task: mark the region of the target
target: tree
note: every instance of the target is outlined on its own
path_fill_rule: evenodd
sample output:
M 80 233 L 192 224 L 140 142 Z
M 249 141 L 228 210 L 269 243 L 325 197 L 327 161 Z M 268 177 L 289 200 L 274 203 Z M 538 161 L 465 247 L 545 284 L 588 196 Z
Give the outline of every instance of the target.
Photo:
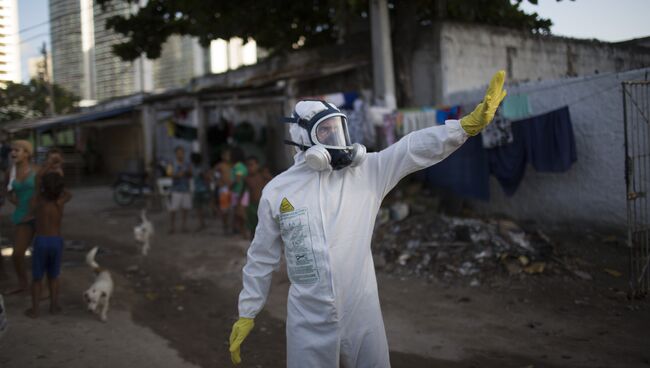
M 33 79 L 27 84 L 8 82 L 5 87 L 0 89 L 0 122 L 41 117 L 47 115 L 49 108 L 48 101 L 49 97 L 48 84 L 41 79 Z M 64 114 L 72 112 L 75 108 L 76 103 L 79 99 L 75 96 L 58 85 L 54 84 L 53 89 L 55 112 L 58 114 Z
M 197 37 L 202 46 L 207 47 L 211 41 L 219 38 L 226 39 L 237 36 L 246 39 L 252 38 L 261 47 L 273 53 L 281 53 L 297 49 L 344 42 L 351 26 L 369 28 L 368 13 L 368 0 L 312 0 L 306 1 L 270 0 L 207 1 L 201 0 L 150 0 L 131 15 L 114 15 L 107 20 L 107 27 L 125 36 L 126 40 L 113 46 L 113 52 L 124 60 L 132 61 L 144 54 L 152 60 L 160 56 L 162 46 L 169 36 L 176 34 Z M 414 27 L 428 27 L 437 20 L 444 19 L 496 25 L 525 30 L 534 33 L 549 33 L 552 21 L 538 17 L 536 13 L 526 14 L 518 7 L 523 0 L 467 0 L 459 1 L 437 0 L 388 0 L 394 24 L 410 24 Z M 105 12 L 113 7 L 138 4 L 140 0 L 98 0 Z M 536 5 L 538 0 L 525 0 Z M 407 14 L 410 18 L 402 18 L 401 14 Z

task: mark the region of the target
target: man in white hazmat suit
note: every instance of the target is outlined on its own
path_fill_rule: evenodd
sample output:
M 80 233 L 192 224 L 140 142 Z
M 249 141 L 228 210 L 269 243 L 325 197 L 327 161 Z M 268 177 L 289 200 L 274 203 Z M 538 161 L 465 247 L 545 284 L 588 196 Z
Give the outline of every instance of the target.
M 350 145 L 345 116 L 334 106 L 322 101 L 301 101 L 296 104 L 293 116 L 289 118 L 291 141 L 285 142 L 299 147 L 294 165 L 276 177 L 264 188 L 258 211 L 259 223 L 247 255 L 247 262 L 243 269 L 243 288 L 239 297 L 239 320 L 234 324 L 230 339 L 230 350 L 233 363 L 240 363 L 240 345 L 253 328 L 253 320 L 265 304 L 273 271 L 277 269 L 281 259 L 283 243 L 289 278 L 291 282 L 288 298 L 286 330 L 287 340 L 287 366 L 292 368 L 337 367 L 390 367 L 388 346 L 379 303 L 376 279 L 370 245 L 377 212 L 384 197 L 406 175 L 440 162 L 465 142 L 468 136 L 478 134 L 492 119 L 498 106 L 506 94 L 503 88 L 505 72 L 499 70 L 492 79 L 484 99 L 471 114 L 459 120 L 448 120 L 444 125 L 427 128 L 409 134 L 380 152 L 366 154 L 364 147 L 358 144 Z

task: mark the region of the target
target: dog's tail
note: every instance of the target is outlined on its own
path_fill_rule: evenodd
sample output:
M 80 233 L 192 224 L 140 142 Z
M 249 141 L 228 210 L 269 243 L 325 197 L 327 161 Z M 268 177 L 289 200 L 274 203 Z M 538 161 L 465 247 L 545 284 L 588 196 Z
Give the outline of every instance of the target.
M 146 209 L 142 209 L 141 212 L 141 218 L 143 223 L 149 222 L 148 221 L 148 220 L 146 216 Z
M 87 253 L 86 258 L 86 263 L 96 271 L 100 269 L 99 264 L 95 261 L 95 257 L 98 250 L 98 246 L 95 246 Z

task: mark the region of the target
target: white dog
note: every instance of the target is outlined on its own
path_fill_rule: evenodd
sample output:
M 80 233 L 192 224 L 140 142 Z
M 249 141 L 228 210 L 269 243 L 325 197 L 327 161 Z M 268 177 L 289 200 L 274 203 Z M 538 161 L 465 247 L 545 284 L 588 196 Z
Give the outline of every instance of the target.
M 95 256 L 99 247 L 95 247 L 89 251 L 86 257 L 86 263 L 91 267 L 92 267 L 96 275 L 95 281 L 83 295 L 89 311 L 99 314 L 101 321 L 106 322 L 107 320 L 107 314 L 109 307 L 109 303 L 113 290 L 114 284 L 111 275 L 109 271 L 100 267 L 95 260 Z
M 150 248 L 150 243 L 151 239 L 154 234 L 154 230 L 153 223 L 147 219 L 146 215 L 146 211 L 144 208 L 141 212 L 141 217 L 142 223 L 134 227 L 134 234 L 135 240 L 143 244 L 142 247 L 142 255 L 146 256 Z

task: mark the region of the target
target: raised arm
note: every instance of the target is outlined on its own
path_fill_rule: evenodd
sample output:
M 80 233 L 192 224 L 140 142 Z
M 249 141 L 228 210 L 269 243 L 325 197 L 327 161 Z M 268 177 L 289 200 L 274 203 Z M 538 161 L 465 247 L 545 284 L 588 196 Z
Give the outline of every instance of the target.
M 370 172 L 369 176 L 376 187 L 377 192 L 383 197 L 406 175 L 433 165 L 443 160 L 463 144 L 469 136 L 476 135 L 491 122 L 500 103 L 507 93 L 503 90 L 505 71 L 499 71 L 492 78 L 483 100 L 473 112 L 459 120 L 449 120 L 442 126 L 435 126 L 410 133 L 394 144 L 378 153 L 368 155 L 368 168 Z
M 468 136 L 463 130 L 457 120 L 450 120 L 443 126 L 435 126 L 410 133 L 391 146 L 377 153 L 368 154 L 367 164 L 370 171 L 369 178 L 382 198 L 406 175 L 438 163 L 452 153 L 465 142 Z

